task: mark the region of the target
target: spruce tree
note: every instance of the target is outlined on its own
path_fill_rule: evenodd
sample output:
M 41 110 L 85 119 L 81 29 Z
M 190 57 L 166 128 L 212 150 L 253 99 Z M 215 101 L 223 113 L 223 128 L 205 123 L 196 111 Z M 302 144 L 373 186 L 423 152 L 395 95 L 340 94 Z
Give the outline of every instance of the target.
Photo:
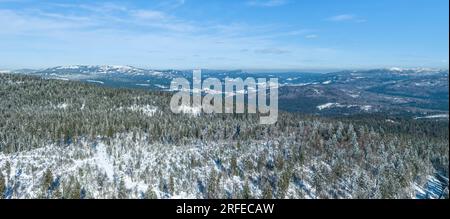
M 121 179 L 119 184 L 118 191 L 118 199 L 127 199 L 127 191 L 124 180 L 122 179 Z
M 42 193 L 43 193 L 45 198 L 52 198 L 50 197 L 51 193 L 51 186 L 53 182 L 53 175 L 50 169 L 47 169 L 44 174 L 42 182 Z
M 5 181 L 3 174 L 0 173 L 0 199 L 4 199 L 5 195 L 6 188 Z
M 243 192 L 242 198 L 245 199 L 251 199 L 251 194 L 249 185 L 248 180 L 246 180 L 244 186 L 243 185 L 243 190 L 242 194 Z
M 263 187 L 263 191 L 262 198 L 265 199 L 271 199 L 273 198 L 272 191 L 272 186 L 271 188 L 270 183 L 266 182 Z
M 144 199 L 157 199 L 157 195 L 149 185 L 144 195 Z
M 169 186 L 168 184 L 169 193 L 172 195 L 174 195 L 175 191 L 175 188 L 173 176 L 171 175 L 169 179 Z
M 81 185 L 78 180 L 77 180 L 74 185 L 73 188 L 70 189 L 70 193 L 69 198 L 72 199 L 80 199 L 81 197 Z

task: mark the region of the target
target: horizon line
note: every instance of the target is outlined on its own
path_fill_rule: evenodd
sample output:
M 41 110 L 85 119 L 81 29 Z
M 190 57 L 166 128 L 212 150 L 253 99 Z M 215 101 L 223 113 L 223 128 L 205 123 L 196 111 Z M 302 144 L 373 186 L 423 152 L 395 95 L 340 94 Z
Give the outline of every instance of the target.
M 432 66 L 434 67 L 426 66 L 428 67 L 420 66 L 413 67 L 405 66 L 407 67 L 391 66 L 384 66 L 380 65 L 379 67 L 352 67 L 344 68 L 346 67 L 308 68 L 211 68 L 207 67 L 203 68 L 177 68 L 163 67 L 165 68 L 146 66 L 134 65 L 124 64 L 126 65 L 108 64 L 76 64 L 70 65 L 60 65 L 37 67 L 29 67 L 7 68 L 0 67 L 0 71 L 7 71 L 30 70 L 44 70 L 52 68 L 60 67 L 77 66 L 106 66 L 127 67 L 125 66 L 146 70 L 169 70 L 188 71 L 198 69 L 214 71 L 232 71 L 255 72 L 262 72 L 267 71 L 283 73 L 284 72 L 304 72 L 321 73 L 341 71 L 362 71 L 367 70 L 388 69 L 411 70 L 423 69 L 438 70 L 449 70 L 449 66 L 442 67 Z

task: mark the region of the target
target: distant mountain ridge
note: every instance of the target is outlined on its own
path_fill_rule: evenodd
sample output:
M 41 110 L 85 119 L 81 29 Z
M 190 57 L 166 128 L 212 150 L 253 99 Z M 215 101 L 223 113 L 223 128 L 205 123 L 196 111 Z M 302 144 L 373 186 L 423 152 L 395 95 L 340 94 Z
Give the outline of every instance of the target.
M 34 72 L 39 73 L 58 72 L 62 73 L 66 72 L 81 73 L 112 73 L 135 74 L 153 72 L 172 72 L 176 71 L 181 72 L 186 70 L 160 69 L 142 68 L 136 67 L 129 65 L 67 65 L 65 66 L 59 66 L 42 69 L 23 69 L 11 70 L 14 72 Z M 380 68 L 361 70 L 351 70 L 333 71 L 327 73 L 340 73 L 338 72 L 347 73 L 369 73 L 380 72 L 396 74 L 402 73 L 403 74 L 411 74 L 424 73 L 429 74 L 448 73 L 449 69 L 433 68 L 407 68 L 393 67 L 391 68 Z M 246 72 L 238 69 L 232 70 L 203 69 L 205 71 L 211 73 L 243 72 Z M 270 73 L 280 75 L 287 72 L 279 73 L 268 70 L 266 71 L 262 71 L 247 73 L 248 74 Z M 286 73 L 301 73 L 304 71 L 289 71 Z M 315 73 L 318 74 L 328 74 L 326 73 Z
M 448 77 L 449 71 L 445 69 L 417 68 L 382 68 L 366 70 L 350 70 L 326 73 L 313 73 L 291 72 L 278 73 L 270 72 L 247 72 L 240 70 L 212 70 L 206 69 L 201 72 L 204 79 L 211 77 L 218 78 L 223 81 L 226 77 L 235 78 L 278 78 L 280 87 L 279 92 L 279 106 L 283 110 L 325 115 L 351 115 L 365 113 L 383 113 L 407 115 L 413 117 L 426 117 L 437 115 L 448 114 L 449 92 L 448 93 L 449 82 Z M 14 71 L 13 72 L 38 76 L 49 79 L 66 80 L 74 80 L 106 86 L 129 88 L 138 88 L 152 90 L 169 90 L 172 79 L 179 77 L 187 78 L 190 82 L 192 78 L 192 70 L 156 70 L 140 68 L 131 66 L 105 65 L 71 65 L 69 66 L 60 66 L 38 70 Z
M 154 70 L 150 70 L 129 66 L 107 65 L 73 65 L 69 66 L 59 66 L 42 70 L 35 71 L 34 74 L 50 75 L 53 74 L 117 74 L 138 75 L 144 75 L 163 76 L 162 72 Z

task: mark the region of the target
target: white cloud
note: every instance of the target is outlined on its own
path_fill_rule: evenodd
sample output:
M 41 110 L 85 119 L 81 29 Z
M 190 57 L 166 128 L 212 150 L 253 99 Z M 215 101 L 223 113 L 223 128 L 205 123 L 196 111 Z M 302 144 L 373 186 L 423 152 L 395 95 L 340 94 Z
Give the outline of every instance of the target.
M 327 18 L 327 20 L 335 22 L 350 22 L 359 23 L 363 23 L 367 22 L 367 20 L 359 17 L 355 15 L 351 14 L 341 14 L 339 15 L 338 15 Z
M 17 10 L 5 9 L 0 9 L 0 32 L 11 34 L 45 34 L 45 31 L 68 31 L 72 32 L 77 31 L 94 31 L 97 29 L 107 29 L 121 31 L 133 29 L 143 32 L 150 30 L 152 31 L 187 32 L 193 31 L 196 27 L 188 22 L 169 15 L 162 11 L 158 10 L 130 8 L 116 3 L 105 3 L 103 4 L 57 4 L 53 6 L 52 10 L 34 9 L 21 9 Z M 65 10 L 57 10 L 62 7 Z
M 329 20 L 334 21 L 345 21 L 354 20 L 355 18 L 355 16 L 350 14 L 340 14 L 342 15 L 337 15 L 329 18 Z
M 41 11 L 37 10 L 22 12 L 18 12 L 11 10 L 4 10 L 0 9 L 0 26 L 3 28 L 0 28 L 0 33 L 7 34 L 32 34 L 34 35 L 47 34 L 51 31 L 56 31 L 71 30 L 81 28 L 87 28 L 93 25 L 95 25 L 92 20 L 86 17 L 75 17 L 62 15 L 58 14 L 48 13 L 42 13 Z
M 0 53 L 0 59 L 9 64 L 23 67 L 21 60 L 27 59 L 27 65 L 42 66 L 78 64 L 124 64 L 163 68 L 228 68 L 246 68 L 259 67 L 263 68 L 298 67 L 298 59 L 329 57 L 332 53 L 328 51 L 318 49 L 279 39 L 298 35 L 304 37 L 308 34 L 313 34 L 311 30 L 302 30 L 295 26 L 271 24 L 258 25 L 246 23 L 222 23 L 198 20 L 193 20 L 177 17 L 168 10 L 149 8 L 138 8 L 117 4 L 86 4 L 82 5 L 60 5 L 49 8 L 0 10 L 0 47 L 9 53 Z M 274 55 L 283 55 L 283 60 L 273 58 Z
M 327 20 L 335 22 L 348 22 L 363 23 L 367 21 L 368 20 L 364 19 L 352 14 L 341 14 L 339 15 L 333 16 L 328 18 Z
M 308 34 L 310 35 L 306 35 L 305 38 L 308 39 L 314 39 L 320 37 L 318 35 L 314 34 Z
M 76 10 L 79 12 L 83 11 L 90 12 L 94 12 L 100 14 L 108 14 L 114 12 L 127 12 L 128 8 L 125 6 L 120 4 L 108 2 L 104 2 L 100 3 L 83 4 L 67 3 L 53 3 L 50 5 L 56 8 L 63 8 L 67 10 L 69 9 Z
M 162 12 L 158 11 L 150 10 L 139 10 L 132 12 L 133 16 L 134 16 L 139 19 L 152 20 L 162 20 L 167 18 L 166 14 Z

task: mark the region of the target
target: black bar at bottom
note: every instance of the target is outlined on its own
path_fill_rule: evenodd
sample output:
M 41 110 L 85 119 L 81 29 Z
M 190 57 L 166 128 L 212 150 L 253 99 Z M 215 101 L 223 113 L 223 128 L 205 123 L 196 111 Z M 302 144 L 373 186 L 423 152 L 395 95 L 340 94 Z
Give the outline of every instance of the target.
M 0 200 L 0 212 L 12 213 L 16 216 L 23 214 L 46 216 L 68 215 L 69 216 L 108 216 L 132 218 L 142 218 L 142 215 L 155 216 L 178 216 L 219 217 L 254 216 L 270 217 L 295 216 L 299 219 L 301 215 L 313 215 L 317 217 L 324 216 L 364 216 L 360 214 L 380 217 L 385 216 L 423 216 L 429 218 L 435 215 L 437 216 L 447 211 L 449 199 L 445 200 Z

